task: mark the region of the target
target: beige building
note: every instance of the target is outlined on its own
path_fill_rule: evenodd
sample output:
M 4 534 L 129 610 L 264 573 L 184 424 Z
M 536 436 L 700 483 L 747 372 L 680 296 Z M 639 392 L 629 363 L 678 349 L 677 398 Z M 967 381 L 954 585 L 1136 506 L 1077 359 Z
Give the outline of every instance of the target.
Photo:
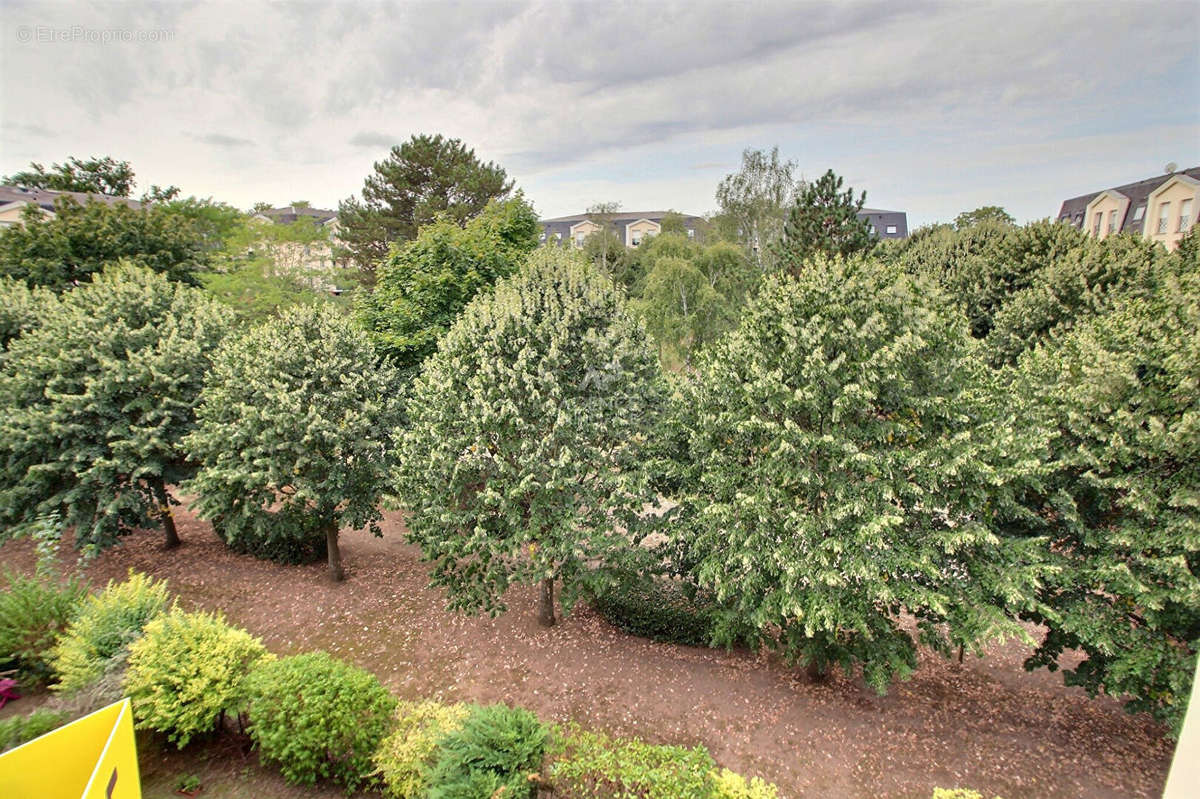
M 661 233 L 661 222 L 671 211 L 646 211 L 642 212 L 618 212 L 604 217 L 609 229 L 628 247 L 637 247 L 645 240 Z M 581 247 L 589 235 L 601 229 L 600 225 L 586 214 L 578 214 L 539 221 L 542 227 L 541 242 L 567 240 L 577 248 Z M 703 218 L 695 215 L 679 214 L 686 235 L 693 239 L 706 223 Z
M 1136 234 L 1163 244 L 1169 250 L 1175 249 L 1181 239 L 1195 223 L 1200 205 L 1200 166 L 1065 200 L 1061 207 L 1058 219 L 1081 229 L 1097 239 L 1120 233 Z

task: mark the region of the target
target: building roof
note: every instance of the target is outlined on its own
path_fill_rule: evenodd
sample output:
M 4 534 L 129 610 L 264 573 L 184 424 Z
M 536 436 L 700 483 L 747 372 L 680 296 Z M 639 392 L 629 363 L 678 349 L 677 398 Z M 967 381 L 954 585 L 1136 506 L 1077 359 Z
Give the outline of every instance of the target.
M 619 211 L 610 215 L 605 215 L 612 223 L 628 223 L 643 219 L 658 221 L 669 214 L 676 213 L 686 220 L 702 219 L 698 216 L 674 211 L 660 211 Z M 544 224 L 548 223 L 565 222 L 577 223 L 589 218 L 593 215 L 586 212 L 577 214 L 539 220 Z
M 1145 219 L 1135 219 L 1134 209 L 1145 205 L 1150 194 L 1167 181 L 1176 175 L 1183 175 L 1200 180 L 1200 166 L 1160 175 L 1129 184 L 1103 189 L 1065 200 L 1062 204 L 1057 216 L 1059 220 L 1069 221 L 1077 226 L 1082 226 L 1085 222 L 1083 215 L 1088 205 L 1097 197 L 1106 191 L 1115 192 L 1127 197 L 1130 203 L 1119 232 L 1141 232 Z
M 280 224 L 290 224 L 302 217 L 311 217 L 319 224 L 325 224 L 337 217 L 337 211 L 307 207 L 288 206 L 280 208 L 274 208 L 259 212 L 260 215 Z
M 142 203 L 128 198 L 96 193 L 72 192 L 8 185 L 0 185 L 0 206 L 15 202 L 31 203 L 49 211 L 53 211 L 55 201 L 63 197 L 69 197 L 82 204 L 89 202 L 100 202 L 110 205 L 123 204 L 135 209 L 142 208 Z

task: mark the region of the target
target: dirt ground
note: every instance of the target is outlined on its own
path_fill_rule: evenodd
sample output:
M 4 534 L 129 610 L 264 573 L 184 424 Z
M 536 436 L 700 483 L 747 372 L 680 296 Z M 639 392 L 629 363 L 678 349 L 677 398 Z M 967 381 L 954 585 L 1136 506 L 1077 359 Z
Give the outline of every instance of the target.
M 548 720 L 574 721 L 618 735 L 636 735 L 656 743 L 705 744 L 720 765 L 778 783 L 783 797 L 928 798 L 933 787 L 968 787 L 1007 799 L 1070 797 L 1159 797 L 1174 747 L 1156 723 L 1124 713 L 1116 702 L 1064 687 L 1058 674 L 1023 672 L 1024 647 L 1016 642 L 998 646 L 984 659 L 969 658 L 962 665 L 925 652 L 916 675 L 879 698 L 856 677 L 837 677 L 822 686 L 808 683 L 802 672 L 751 652 L 701 649 L 656 643 L 621 633 L 588 607 L 580 607 L 554 629 L 537 626 L 534 590 L 513 591 L 509 613 L 496 619 L 446 613 L 442 596 L 426 587 L 426 570 L 414 548 L 404 544 L 402 517 L 389 513 L 381 540 L 359 532 L 342 533 L 342 551 L 349 578 L 342 585 L 329 582 L 324 564 L 285 567 L 228 552 L 205 523 L 179 511 L 182 548 L 163 552 L 158 534 L 139 533 L 97 559 L 86 571 L 95 586 L 136 569 L 167 580 L 186 608 L 219 609 L 282 655 L 320 648 L 372 670 L 400 696 L 522 704 Z M 0 549 L 3 563 L 31 572 L 34 558 L 29 542 L 13 542 Z

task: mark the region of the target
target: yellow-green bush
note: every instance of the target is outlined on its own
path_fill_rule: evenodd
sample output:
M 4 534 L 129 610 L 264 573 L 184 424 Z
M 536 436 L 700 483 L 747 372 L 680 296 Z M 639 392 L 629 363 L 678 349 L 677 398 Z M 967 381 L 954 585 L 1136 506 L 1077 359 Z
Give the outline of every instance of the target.
M 612 739 L 604 734 L 568 727 L 558 758 L 548 769 L 557 795 L 569 799 L 605 799 L 616 796 L 634 796 L 640 799 L 712 799 L 714 791 L 711 773 L 716 766 L 706 749 L 700 746 L 690 749 L 681 747 L 652 745 L 637 739 Z
M 182 749 L 193 736 L 213 729 L 224 715 L 240 713 L 246 702 L 245 680 L 252 666 L 262 657 L 269 656 L 262 642 L 244 630 L 228 625 L 220 614 L 188 613 L 175 609 L 150 621 L 141 637 L 130 646 L 125 688 L 132 701 L 137 726 L 165 733 L 168 739 Z
M 778 799 L 778 790 L 776 786 L 757 777 L 753 777 L 749 781 L 741 775 L 726 769 L 711 773 L 713 784 L 713 799 Z
M 130 572 L 128 579 L 120 584 L 110 581 L 102 593 L 87 598 L 54 649 L 52 665 L 59 681 L 53 690 L 70 693 L 85 687 L 121 665 L 128 653 L 128 647 L 138 638 L 149 621 L 167 609 L 169 601 L 165 581 L 156 582 L 144 574 Z
M 460 728 L 471 710 L 464 704 L 447 705 L 432 701 L 402 702 L 397 706 L 395 730 L 381 743 L 373 759 L 383 781 L 385 795 L 397 799 L 414 799 L 425 795 L 427 788 L 424 772 L 431 766 L 437 742 L 445 735 Z
M 935 788 L 932 795 L 931 799 L 986 799 L 980 792 L 969 789 L 957 789 Z M 994 799 L 1000 799 L 1000 797 L 994 797 Z

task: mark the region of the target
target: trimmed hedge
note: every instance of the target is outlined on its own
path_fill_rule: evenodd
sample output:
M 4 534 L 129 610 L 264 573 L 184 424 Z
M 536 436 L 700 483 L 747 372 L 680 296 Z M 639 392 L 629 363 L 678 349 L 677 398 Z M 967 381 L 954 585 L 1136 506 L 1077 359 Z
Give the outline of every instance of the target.
M 710 648 L 717 619 L 716 605 L 705 592 L 686 591 L 684 585 L 677 581 L 663 578 L 641 579 L 630 576 L 595 598 L 594 605 L 604 618 L 624 632 L 662 642 Z
M 615 796 L 634 796 L 643 799 L 711 799 L 715 796 L 711 772 L 717 767 L 707 750 L 701 746 L 690 748 L 652 745 L 637 739 L 613 739 L 601 733 L 570 727 L 563 742 L 560 757 L 549 768 L 556 795 L 565 799 L 604 799 Z

